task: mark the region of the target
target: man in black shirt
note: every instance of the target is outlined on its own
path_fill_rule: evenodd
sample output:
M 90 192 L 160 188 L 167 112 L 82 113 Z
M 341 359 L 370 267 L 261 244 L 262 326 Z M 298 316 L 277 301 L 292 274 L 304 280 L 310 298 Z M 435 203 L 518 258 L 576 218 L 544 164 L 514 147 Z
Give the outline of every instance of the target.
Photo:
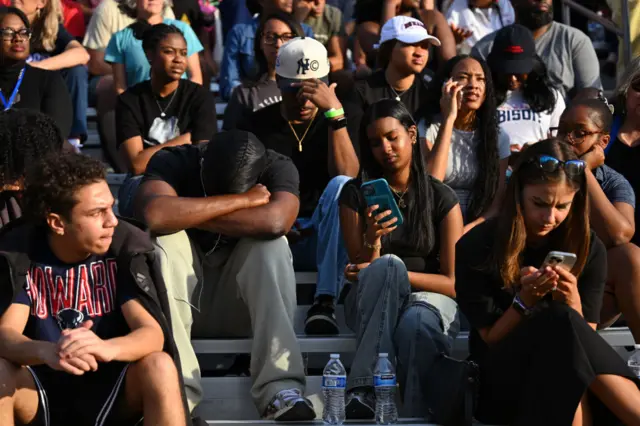
M 259 412 L 267 419 L 284 420 L 312 420 L 315 416 L 311 403 L 303 397 L 305 376 L 302 358 L 293 327 L 293 317 L 296 304 L 295 279 L 290 249 L 284 236 L 292 226 L 299 208 L 297 171 L 290 159 L 265 148 L 250 132 L 233 131 L 223 133 L 207 144 L 172 147 L 158 151 L 149 163 L 134 202 L 137 211 L 157 238 L 157 251 L 168 289 L 174 335 L 179 351 L 190 407 L 196 406 L 202 397 L 199 365 L 189 339 L 228 336 L 253 336 L 251 363 L 253 383 L 251 392 Z
M 326 85 L 330 67 L 326 49 L 322 44 L 312 38 L 295 38 L 280 48 L 276 64 L 276 78 L 283 97 L 282 103 L 270 106 L 252 114 L 239 128 L 252 131 L 267 147 L 291 158 L 300 173 L 300 216 L 289 236 L 294 256 L 294 265 L 297 270 L 318 270 L 316 300 L 309 312 L 304 330 L 311 334 L 336 334 L 338 330 L 333 307 L 335 299 L 339 295 L 343 269 L 347 262 L 347 257 L 340 231 L 337 202 L 342 186 L 359 172 L 358 149 L 352 143 L 346 128 L 347 121 L 341 104 L 335 94 L 336 84 Z

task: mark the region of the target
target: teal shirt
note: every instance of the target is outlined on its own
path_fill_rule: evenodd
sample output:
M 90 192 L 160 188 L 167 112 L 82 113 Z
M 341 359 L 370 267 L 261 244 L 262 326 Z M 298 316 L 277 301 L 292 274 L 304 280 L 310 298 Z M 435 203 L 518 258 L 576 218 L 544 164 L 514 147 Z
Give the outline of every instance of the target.
M 125 65 L 127 83 L 127 87 L 131 87 L 137 84 L 150 79 L 150 65 L 142 47 L 142 40 L 136 39 L 132 29 L 128 27 L 113 35 L 105 51 L 105 61 L 109 63 L 119 63 Z M 172 19 L 164 19 L 163 24 L 173 25 L 182 31 L 187 43 L 188 56 L 198 53 L 203 50 L 203 46 L 190 26 L 184 22 Z M 183 78 L 188 78 L 185 72 Z

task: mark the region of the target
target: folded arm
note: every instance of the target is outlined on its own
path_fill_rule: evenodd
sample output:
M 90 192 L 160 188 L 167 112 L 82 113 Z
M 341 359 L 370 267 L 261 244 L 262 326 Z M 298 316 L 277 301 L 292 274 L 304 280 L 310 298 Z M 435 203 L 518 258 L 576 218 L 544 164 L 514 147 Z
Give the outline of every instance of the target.
M 85 48 L 77 41 L 73 40 L 67 44 L 65 51 L 59 54 L 35 63 L 32 63 L 33 66 L 49 70 L 58 70 L 65 69 L 80 65 L 85 65 L 89 62 L 90 58 L 89 54 Z

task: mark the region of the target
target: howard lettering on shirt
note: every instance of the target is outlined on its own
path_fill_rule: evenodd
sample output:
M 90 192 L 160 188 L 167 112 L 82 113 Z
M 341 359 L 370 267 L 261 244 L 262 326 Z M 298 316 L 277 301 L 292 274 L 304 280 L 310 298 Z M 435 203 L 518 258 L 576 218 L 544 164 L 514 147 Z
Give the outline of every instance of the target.
M 85 320 L 105 315 L 119 308 L 116 302 L 116 284 L 117 264 L 115 258 L 105 258 L 74 266 L 67 269 L 36 264 L 32 266 L 27 275 L 25 289 L 30 301 L 31 309 L 31 315 L 43 320 L 56 317 L 59 312 L 65 309 L 74 309 L 81 312 L 85 315 Z

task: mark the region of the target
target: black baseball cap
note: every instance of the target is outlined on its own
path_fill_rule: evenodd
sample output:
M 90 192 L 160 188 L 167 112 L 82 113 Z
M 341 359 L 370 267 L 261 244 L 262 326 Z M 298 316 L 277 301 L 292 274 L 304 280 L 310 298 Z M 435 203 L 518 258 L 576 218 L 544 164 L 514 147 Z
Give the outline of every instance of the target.
M 505 27 L 499 30 L 496 35 L 491 52 L 488 57 L 488 62 L 493 72 L 498 72 L 504 74 L 527 74 L 531 72 L 534 66 L 534 59 L 536 55 L 535 42 L 531 31 L 527 28 L 518 24 L 515 24 Z

